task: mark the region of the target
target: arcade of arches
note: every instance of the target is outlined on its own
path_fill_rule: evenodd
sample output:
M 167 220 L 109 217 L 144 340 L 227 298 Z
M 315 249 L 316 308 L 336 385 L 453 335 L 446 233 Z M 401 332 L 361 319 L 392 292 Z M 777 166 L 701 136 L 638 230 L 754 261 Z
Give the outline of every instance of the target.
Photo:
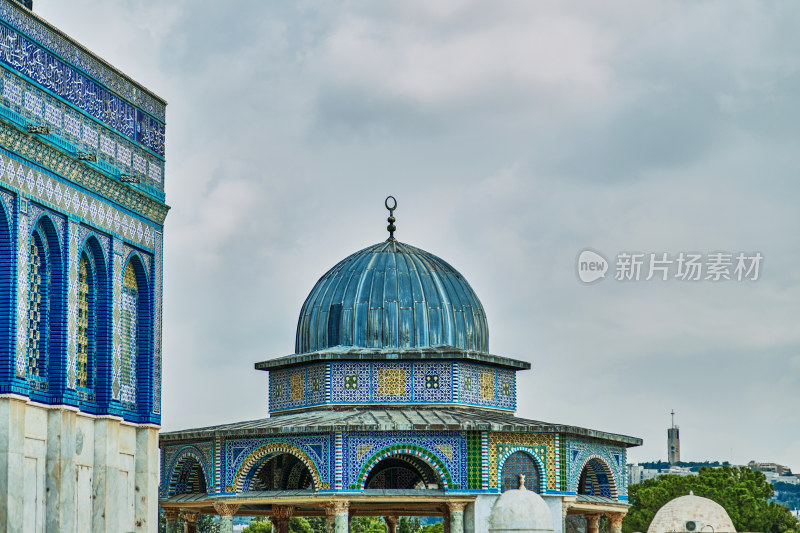
M 170 498 L 164 502 L 168 533 L 177 533 L 178 515 L 184 518 L 185 533 L 195 533 L 199 514 L 218 514 L 221 518 L 221 532 L 232 531 L 233 516 L 269 516 L 277 533 L 288 533 L 289 520 L 294 516 L 326 516 L 330 533 L 347 533 L 352 516 L 382 516 L 387 526 L 387 533 L 395 533 L 398 516 L 439 516 L 444 519 L 445 533 L 464 533 L 464 509 L 477 498 L 468 494 L 449 495 L 441 489 L 438 475 L 426 461 L 412 455 L 395 455 L 379 461 L 367 475 L 364 491 L 345 497 L 315 492 L 312 473 L 300 459 L 289 453 L 280 453 L 268 457 L 254 465 L 244 491 L 230 498 L 207 498 L 205 478 L 202 467 L 196 459 L 188 457 L 175 467 L 170 486 Z M 562 496 L 562 518 L 567 524 L 577 517 L 584 523 L 586 533 L 598 533 L 598 523 L 602 514 L 610 517 L 611 533 L 620 533 L 626 507 L 612 502 L 610 496 L 616 491 L 603 463 L 594 459 L 587 462 L 581 475 L 577 496 Z M 526 452 L 515 452 L 505 459 L 501 474 L 501 492 L 518 488 L 520 475 L 524 475 L 526 488 L 541 493 L 541 471 L 535 460 Z

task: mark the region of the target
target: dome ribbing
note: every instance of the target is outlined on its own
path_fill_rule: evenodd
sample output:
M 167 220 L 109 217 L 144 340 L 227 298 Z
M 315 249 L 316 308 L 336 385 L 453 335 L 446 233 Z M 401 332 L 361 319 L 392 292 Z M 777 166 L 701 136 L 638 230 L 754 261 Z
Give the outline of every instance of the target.
M 301 310 L 296 337 L 296 353 L 311 353 L 339 346 L 379 349 L 395 349 L 448 346 L 463 350 L 488 353 L 488 328 L 484 308 L 465 278 L 448 263 L 434 255 L 409 245 L 391 240 L 371 246 L 344 259 L 325 274 L 312 289 Z

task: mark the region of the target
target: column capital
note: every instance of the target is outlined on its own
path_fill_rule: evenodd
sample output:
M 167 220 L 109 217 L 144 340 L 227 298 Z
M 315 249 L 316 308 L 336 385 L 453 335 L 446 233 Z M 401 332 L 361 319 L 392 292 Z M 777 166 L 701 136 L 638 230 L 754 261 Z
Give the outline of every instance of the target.
M 178 517 L 180 512 L 179 509 L 175 508 L 164 508 L 165 518 L 168 522 L 169 521 L 177 520 Z
M 448 501 L 447 506 L 450 512 L 463 512 L 468 504 L 468 502 L 452 501 Z
M 180 510 L 180 516 L 187 522 L 192 523 L 196 523 L 199 517 L 200 512 L 185 510 Z
M 215 510 L 219 516 L 234 516 L 238 511 L 240 507 L 240 504 L 236 504 L 220 502 L 214 502 L 213 506 Z
M 386 522 L 388 523 L 392 523 L 396 524 L 398 520 L 398 516 L 391 515 L 389 516 L 385 516 L 383 517 Z
M 349 512 L 349 508 L 350 504 L 349 500 L 334 500 L 324 506 L 327 516 L 342 514 L 346 514 Z
M 272 510 L 272 517 L 276 519 L 283 519 L 288 520 L 293 516 L 294 510 L 294 506 L 288 505 L 273 505 Z
M 610 529 L 613 531 L 621 531 L 622 524 L 624 517 L 626 513 L 623 513 L 606 513 L 610 521 Z

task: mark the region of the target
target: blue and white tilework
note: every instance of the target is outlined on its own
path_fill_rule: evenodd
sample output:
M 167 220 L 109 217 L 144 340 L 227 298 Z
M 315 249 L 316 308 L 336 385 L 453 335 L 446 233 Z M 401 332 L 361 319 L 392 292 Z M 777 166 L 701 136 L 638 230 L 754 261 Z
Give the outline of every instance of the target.
M 7 26 L 0 24 L 0 62 L 14 69 L 91 116 L 106 124 L 126 137 L 141 144 L 160 156 L 164 156 L 164 125 L 79 70 L 27 37 Z M 25 99 L 33 108 L 41 99 L 33 93 L 27 93 Z
M 173 481 L 174 475 L 184 461 L 195 461 L 200 465 L 204 475 L 207 489 L 214 487 L 214 465 L 213 442 L 196 442 L 189 445 L 180 445 L 167 448 L 164 452 L 161 464 L 161 482 L 159 492 L 161 497 L 166 497 L 170 495 L 171 483 Z
M 495 393 L 498 407 L 510 409 L 516 409 L 516 374 L 514 371 L 506 370 L 497 370 L 497 385 Z
M 36 41 L 59 56 L 66 59 L 90 76 L 100 81 L 117 93 L 159 119 L 164 121 L 165 111 L 165 104 L 155 98 L 146 91 L 108 66 L 85 50 L 76 43 L 68 39 L 60 32 L 53 29 L 41 21 L 31 16 L 25 9 L 13 2 L 0 2 L 0 20 L 31 37 Z
M 152 397 L 154 414 L 160 415 L 161 411 L 162 358 L 162 302 L 163 280 L 163 234 L 160 232 L 155 232 L 155 264 L 153 284 L 153 291 L 154 295 L 153 302 L 153 388 Z
M 77 366 L 77 350 L 78 336 L 77 319 L 78 297 L 78 273 L 81 250 L 79 246 L 79 224 L 71 220 L 68 223 L 68 232 L 69 236 L 68 249 L 67 306 L 67 389 L 76 390 Z
M 227 487 L 232 485 L 237 472 L 246 460 L 255 452 L 263 446 L 275 443 L 284 444 L 298 448 L 311 459 L 319 474 L 321 482 L 331 484 L 331 470 L 332 448 L 331 435 L 307 435 L 287 437 L 269 437 L 253 439 L 231 439 L 225 441 L 222 460 L 223 468 L 223 485 Z
M 626 453 L 625 448 L 612 446 L 606 444 L 564 439 L 567 443 L 567 490 L 572 493 L 577 492 L 581 474 L 588 461 L 593 458 L 598 458 L 608 467 L 612 474 L 617 496 L 621 499 L 627 499 L 627 487 L 624 473 L 625 469 Z
M 155 155 L 127 138 L 105 127 L 91 118 L 25 80 L 11 71 L 0 66 L 0 108 L 5 107 L 11 113 L 18 115 L 28 121 L 46 125 L 54 135 L 72 144 L 74 149 L 97 154 L 98 159 L 116 167 L 121 172 L 136 175 L 143 182 L 163 191 L 163 158 Z
M 453 363 L 447 362 L 433 362 L 419 363 L 415 362 L 413 366 L 414 376 L 414 400 L 418 402 L 431 402 L 435 403 L 452 401 L 453 388 L 451 377 Z
M 370 363 L 361 362 L 355 363 L 347 363 L 332 364 L 331 373 L 331 397 L 332 403 L 365 403 L 371 401 L 371 385 L 370 380 L 371 374 Z
M 442 462 L 447 469 L 454 483 L 462 487 L 467 487 L 466 473 L 467 469 L 467 451 L 466 432 L 432 432 L 363 432 L 345 433 L 343 437 L 343 448 L 346 455 L 344 461 L 344 475 L 343 486 L 348 487 L 357 483 L 360 471 L 371 458 L 389 446 L 398 445 L 411 445 L 423 448 Z
M 121 341 L 122 337 L 121 312 L 123 264 L 122 249 L 122 243 L 118 239 L 114 239 L 113 244 L 112 305 L 112 379 L 111 396 L 113 400 L 120 401 L 121 397 Z

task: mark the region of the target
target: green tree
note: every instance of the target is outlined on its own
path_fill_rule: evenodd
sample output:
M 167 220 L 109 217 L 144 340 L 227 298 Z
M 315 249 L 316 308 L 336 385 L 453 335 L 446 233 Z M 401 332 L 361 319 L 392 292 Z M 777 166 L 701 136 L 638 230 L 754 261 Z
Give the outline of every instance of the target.
M 259 517 L 252 520 L 249 525 L 242 530 L 242 533 L 271 533 L 272 529 L 271 523 L 268 518 L 264 517 Z
M 197 523 L 197 533 L 219 533 L 220 529 L 220 525 L 218 520 L 216 516 L 212 515 L 199 515 Z
M 350 522 L 350 533 L 386 533 L 386 528 L 384 522 L 380 517 L 368 516 L 358 516 L 352 518 Z
M 785 506 L 769 501 L 774 489 L 766 480 L 763 474 L 745 467 L 724 466 L 720 468 L 701 468 L 697 476 L 664 475 L 629 487 L 629 498 L 631 506 L 623 522 L 623 533 L 631 533 L 637 531 L 646 531 L 657 511 L 670 500 L 693 491 L 695 495 L 708 498 L 720 504 L 728 513 L 737 531 L 746 531 L 768 533 L 800 533 L 800 525 Z
M 326 517 L 307 517 L 306 519 L 312 529 L 314 533 L 326 533 Z
M 426 525 L 421 528 L 418 533 L 444 533 L 444 525 L 442 522 L 438 522 L 438 523 Z

